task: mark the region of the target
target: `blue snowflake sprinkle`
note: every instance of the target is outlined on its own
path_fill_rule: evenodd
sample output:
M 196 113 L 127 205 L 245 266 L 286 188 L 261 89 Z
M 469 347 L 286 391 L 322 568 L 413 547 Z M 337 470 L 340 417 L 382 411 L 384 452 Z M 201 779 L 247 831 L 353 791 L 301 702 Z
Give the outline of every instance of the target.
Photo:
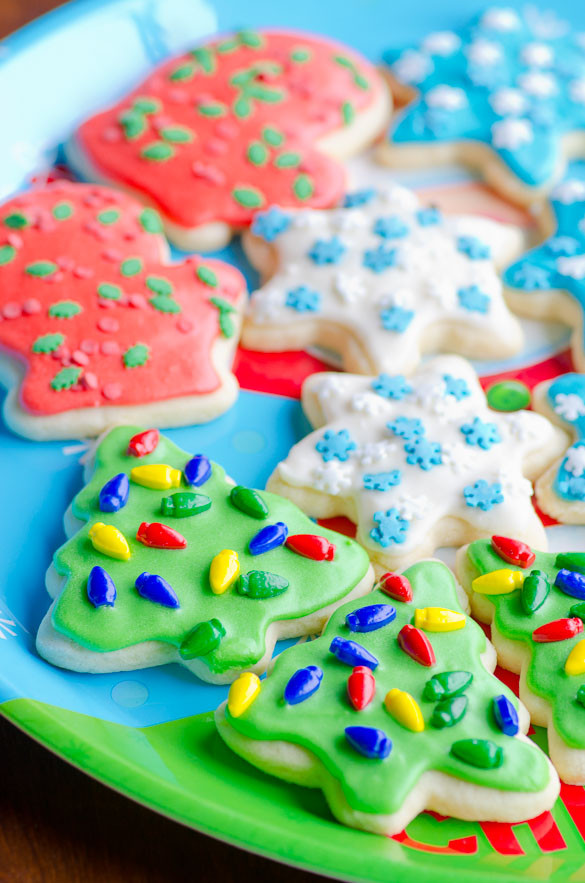
M 313 245 L 307 255 L 318 265 L 333 264 L 338 263 L 347 248 L 338 236 L 334 236 L 329 240 L 317 240 Z
M 398 250 L 394 248 L 389 248 L 381 243 L 377 248 L 365 251 L 363 258 L 363 265 L 375 273 L 380 273 L 391 267 L 395 266 L 398 254 Z
M 457 295 L 460 306 L 464 309 L 471 312 L 478 312 L 484 314 L 488 312 L 490 301 L 490 297 L 481 291 L 477 284 L 458 289 Z
M 421 226 L 430 226 L 439 224 L 442 220 L 442 213 L 436 206 L 431 206 L 420 210 L 416 214 L 417 223 Z
M 445 384 L 445 396 L 453 396 L 457 401 L 461 401 L 463 398 L 471 395 L 467 382 L 461 378 L 456 378 L 448 374 L 443 376 L 443 380 Z
M 376 542 L 385 548 L 392 544 L 400 544 L 405 542 L 409 524 L 407 520 L 401 517 L 398 510 L 393 507 L 385 511 L 379 511 L 374 514 L 373 521 L 377 526 L 370 531 L 370 537 Z
M 376 196 L 376 190 L 372 188 L 367 189 L 362 189 L 345 195 L 343 203 L 343 207 L 350 208 L 361 206 L 366 204 L 373 200 Z
M 414 316 L 414 311 L 405 309 L 397 306 L 393 306 L 382 310 L 380 313 L 380 318 L 382 326 L 386 331 L 391 331 L 403 333 L 410 324 Z
M 442 457 L 441 446 L 439 443 L 431 442 L 424 438 L 420 438 L 405 444 L 405 452 L 407 453 L 406 462 L 411 465 L 417 465 L 426 472 L 435 466 L 442 464 Z
M 477 237 L 465 235 L 457 237 L 457 250 L 464 254 L 472 260 L 476 260 L 489 259 L 491 252 L 490 247 L 483 243 Z
M 404 375 L 390 375 L 383 373 L 372 381 L 371 386 L 374 391 L 379 395 L 386 398 L 396 400 L 402 400 L 406 396 L 412 392 L 412 387 L 408 384 Z
M 576 254 L 580 249 L 579 241 L 574 238 L 569 236 L 556 236 L 549 239 L 544 245 L 545 249 L 555 255 L 566 256 L 571 256 Z
M 323 461 L 328 462 L 335 458 L 341 461 L 346 461 L 351 451 L 356 449 L 357 446 L 346 429 L 338 431 L 328 430 L 316 444 L 316 450 L 321 454 Z
M 484 450 L 488 450 L 495 444 L 501 442 L 501 438 L 498 431 L 497 425 L 493 423 L 483 422 L 480 418 L 475 417 L 472 423 L 465 423 L 460 428 L 461 433 L 465 436 L 466 444 L 473 446 L 478 446 Z
M 507 275 L 509 280 L 512 285 L 529 290 L 544 289 L 548 289 L 552 287 L 552 281 L 550 272 L 546 268 L 526 262 L 517 265 L 509 270 Z
M 363 483 L 364 489 L 383 492 L 387 491 L 391 488 L 400 484 L 402 476 L 399 469 L 375 474 L 363 474 Z
M 387 428 L 397 436 L 407 441 L 411 441 L 415 439 L 424 437 L 426 430 L 421 420 L 417 418 L 409 418 L 400 416 L 387 424 Z
M 473 484 L 465 487 L 463 493 L 466 505 L 472 508 L 479 508 L 483 511 L 490 511 L 496 505 L 503 502 L 504 498 L 501 485 L 498 481 L 490 485 L 486 480 L 481 479 Z
M 268 211 L 257 214 L 251 226 L 251 231 L 256 235 L 268 242 L 274 241 L 279 235 L 287 230 L 290 225 L 291 221 L 290 215 L 273 206 Z
M 561 494 L 568 499 L 575 500 L 585 500 L 585 477 L 578 477 L 566 475 L 564 477 L 557 480 L 557 485 Z
M 321 294 L 305 285 L 300 286 L 291 290 L 287 293 L 285 302 L 286 306 L 294 309 L 299 312 L 318 312 L 321 306 Z
M 373 228 L 373 232 L 377 235 L 385 239 L 400 238 L 409 234 L 409 226 L 398 216 L 389 216 L 387 217 L 380 217 L 375 220 Z

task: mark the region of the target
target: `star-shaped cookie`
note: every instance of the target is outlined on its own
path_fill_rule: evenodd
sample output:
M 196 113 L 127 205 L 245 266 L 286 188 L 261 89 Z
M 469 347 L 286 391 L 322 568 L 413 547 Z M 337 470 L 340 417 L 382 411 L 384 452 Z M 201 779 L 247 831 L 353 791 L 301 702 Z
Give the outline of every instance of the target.
M 541 415 L 523 410 L 512 414 L 490 411 L 472 366 L 459 356 L 440 356 L 427 362 L 411 377 L 385 374 L 373 377 L 325 373 L 311 376 L 304 384 L 302 397 L 304 409 L 315 430 L 295 446 L 269 479 L 268 488 L 292 499 L 311 516 L 322 518 L 344 515 L 357 523 L 357 536 L 374 562 L 393 570 L 402 568 L 442 546 L 458 545 L 491 533 L 513 535 L 530 542 L 546 543 L 545 532 L 531 504 L 532 487 L 529 481 L 541 474 L 566 446 L 566 435 Z
M 498 358 L 512 355 L 522 347 L 522 331 L 503 301 L 501 283 L 495 268 L 521 249 L 522 233 L 516 228 L 475 216 L 447 217 L 435 207 L 422 207 L 413 191 L 392 184 L 383 190 L 365 189 L 346 195 L 344 207 L 329 211 L 310 210 L 286 212 L 274 207 L 257 217 L 244 239 L 247 255 L 268 281 L 252 296 L 243 335 L 244 346 L 265 351 L 299 349 L 316 344 L 342 354 L 344 369 L 358 373 L 409 372 L 416 368 L 424 352 L 446 350 L 480 358 Z
M 480 169 L 489 183 L 516 201 L 529 202 L 538 194 L 549 191 L 562 174 L 565 163 L 564 153 L 570 139 L 585 130 L 585 38 L 550 12 L 542 12 L 530 6 L 523 14 L 510 8 L 492 7 L 476 16 L 460 30 L 431 33 L 417 46 L 388 50 L 385 55 L 391 87 L 400 103 L 410 102 L 392 121 L 388 139 L 381 151 L 382 158 L 393 165 L 416 166 L 456 160 Z

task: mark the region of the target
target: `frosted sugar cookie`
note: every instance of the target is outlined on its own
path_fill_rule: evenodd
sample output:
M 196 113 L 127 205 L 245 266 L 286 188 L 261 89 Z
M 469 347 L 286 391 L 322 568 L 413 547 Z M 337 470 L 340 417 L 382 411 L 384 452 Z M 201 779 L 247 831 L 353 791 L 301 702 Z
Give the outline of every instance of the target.
M 545 544 L 544 529 L 531 504 L 532 487 L 529 480 L 538 477 L 567 446 L 567 436 L 542 416 L 526 411 L 503 413 L 490 410 L 472 366 L 460 356 L 439 356 L 422 365 L 413 376 L 382 374 L 376 377 L 323 373 L 308 377 L 302 389 L 302 403 L 314 431 L 296 444 L 270 477 L 267 488 L 290 498 L 310 515 L 321 518 L 343 515 L 357 523 L 357 538 L 368 551 L 372 560 L 384 568 L 398 570 L 442 546 L 455 546 L 496 531 L 519 535 L 532 543 Z
M 334 816 L 345 825 L 390 835 L 400 832 L 423 808 L 462 819 L 517 822 L 551 808 L 559 792 L 559 781 L 546 755 L 523 735 L 528 727 L 528 714 L 511 692 L 492 673 L 496 654 L 479 626 L 463 613 L 452 574 L 443 563 L 428 560 L 409 568 L 401 579 L 411 585 L 411 602 L 394 601 L 380 590 L 336 610 L 320 639 L 292 647 L 278 657 L 266 681 L 246 672 L 231 686 L 228 700 L 216 711 L 216 722 L 222 738 L 236 753 L 262 770 L 298 784 L 322 789 Z
M 583 633 L 583 620 L 585 616 L 585 554 L 579 553 L 552 554 L 534 551 L 522 543 L 496 535 L 492 540 L 482 539 L 459 551 L 457 562 L 458 577 L 470 596 L 472 611 L 482 621 L 492 623 L 492 638 L 501 667 L 520 674 L 520 698 L 527 708 L 534 724 L 548 728 L 548 742 L 550 757 L 562 780 L 571 784 L 585 784 L 585 637 Z
M 85 672 L 125 671 L 179 661 L 205 681 L 229 684 L 243 669 L 264 672 L 278 638 L 299 636 L 319 631 L 334 607 L 346 599 L 366 594 L 373 584 L 373 573 L 364 550 L 344 536 L 317 526 L 287 500 L 233 484 L 222 468 L 201 454 L 189 455 L 157 432 L 125 426 L 112 429 L 99 443 L 86 469 L 86 486 L 75 498 L 66 518 L 67 542 L 56 552 L 47 576 L 47 588 L 54 601 L 39 629 L 37 647 L 41 655 L 57 666 Z
M 582 34 L 576 33 L 569 23 L 556 18 L 553 12 L 544 12 L 528 6 L 524 13 L 505 7 L 489 7 L 460 30 L 431 33 L 418 46 L 386 51 L 385 58 L 390 84 L 397 100 L 406 106 L 392 121 L 387 141 L 381 148 L 380 158 L 395 166 L 418 166 L 457 161 L 479 169 L 490 184 L 511 199 L 525 204 L 548 192 L 564 172 L 566 157 L 582 151 L 585 122 L 585 44 Z
M 239 387 L 230 369 L 238 338 L 246 286 L 240 271 L 220 261 L 195 256 L 171 266 L 159 215 L 125 194 L 106 188 L 61 181 L 17 196 L 0 206 L 0 374 L 9 391 L 3 410 L 7 424 L 19 434 L 39 439 L 96 435 L 114 423 L 134 418 L 165 426 L 204 422 L 219 415 L 233 404 Z
M 206 250 L 220 248 L 228 242 L 233 231 L 249 225 L 257 211 L 271 205 L 325 207 L 335 204 L 344 191 L 344 171 L 338 160 L 345 159 L 368 145 L 385 128 L 391 105 L 385 83 L 372 65 L 351 49 L 327 39 L 298 32 L 242 30 L 196 48 L 162 65 L 117 105 L 83 122 L 68 150 L 73 165 L 91 179 L 109 181 L 133 191 L 161 212 L 168 237 L 181 248 Z
M 421 206 L 414 192 L 397 185 L 378 191 L 366 189 L 346 195 L 344 207 L 329 211 L 283 211 L 274 207 L 256 217 L 244 240 L 245 252 L 267 281 L 252 297 L 243 334 L 243 345 L 256 350 L 281 351 L 317 344 L 341 353 L 344 369 L 358 373 L 409 372 L 417 367 L 423 352 L 447 350 L 478 358 L 509 357 L 521 348 L 523 340 L 520 325 L 503 302 L 501 282 L 495 267 L 505 265 L 522 247 L 522 233 L 516 228 L 479 217 L 447 217 L 435 208 Z

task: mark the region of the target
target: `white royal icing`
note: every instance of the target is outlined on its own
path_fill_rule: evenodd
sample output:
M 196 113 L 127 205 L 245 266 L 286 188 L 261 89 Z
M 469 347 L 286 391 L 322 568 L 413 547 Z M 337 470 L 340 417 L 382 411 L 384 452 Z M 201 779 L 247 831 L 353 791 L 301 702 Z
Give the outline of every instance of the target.
M 439 85 L 427 92 L 425 99 L 428 106 L 452 111 L 461 109 L 467 105 L 467 98 L 463 89 L 446 85 Z
M 583 180 L 569 178 L 559 183 L 554 189 L 552 193 L 552 198 L 564 204 L 571 204 L 585 199 L 585 181 Z
M 429 34 L 424 40 L 421 47 L 427 52 L 431 54 L 443 57 L 447 57 L 459 49 L 461 41 L 457 34 L 451 31 L 442 31 Z
M 521 59 L 526 65 L 534 67 L 546 67 L 551 66 L 554 60 L 554 54 L 551 47 L 546 44 L 534 42 L 526 45 L 521 52 Z
M 518 85 L 529 95 L 539 98 L 546 98 L 551 96 L 557 92 L 558 88 L 555 77 L 551 74 L 538 71 L 530 71 L 518 77 Z
M 528 103 L 525 95 L 520 89 L 508 88 L 502 88 L 493 93 L 489 98 L 490 103 L 494 111 L 501 116 L 506 116 L 521 115 L 526 111 Z
M 573 255 L 575 256 L 563 257 L 558 258 L 556 263 L 558 271 L 563 275 L 577 280 L 581 280 L 585 278 L 585 255 Z
M 493 124 L 491 129 L 493 145 L 499 149 L 516 150 L 520 147 L 533 141 L 533 129 L 531 123 L 527 120 L 523 119 L 507 118 Z
M 521 23 L 519 17 L 513 8 L 499 8 L 495 7 L 487 10 L 482 17 L 481 23 L 484 27 L 501 32 L 508 32 L 516 30 L 520 27 Z
M 585 446 L 577 446 L 575 447 L 570 447 L 566 453 L 566 459 L 564 463 L 564 468 L 575 477 L 581 477 L 585 472 Z
M 433 65 L 429 57 L 421 52 L 414 50 L 406 50 L 392 65 L 393 71 L 398 79 L 408 84 L 416 85 L 423 81 L 433 70 Z
M 470 44 L 465 51 L 470 62 L 475 65 L 482 66 L 490 66 L 495 64 L 501 60 L 502 55 L 502 51 L 498 44 L 490 41 L 483 38 L 479 38 Z

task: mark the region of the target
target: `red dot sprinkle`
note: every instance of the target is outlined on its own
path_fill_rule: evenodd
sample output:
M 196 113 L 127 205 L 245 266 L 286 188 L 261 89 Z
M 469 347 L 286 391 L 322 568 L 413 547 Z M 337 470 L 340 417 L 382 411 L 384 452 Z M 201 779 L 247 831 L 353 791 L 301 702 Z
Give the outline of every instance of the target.
M 71 361 L 76 365 L 84 367 L 88 365 L 90 360 L 87 354 L 82 351 L 83 350 L 78 349 L 73 352 L 71 357 Z
M 81 378 L 81 382 L 83 386 L 87 389 L 97 389 L 98 383 L 97 376 L 92 372 L 84 372 Z
M 93 268 L 88 267 L 78 266 L 73 270 L 73 274 L 76 278 L 83 279 L 91 278 L 94 274 Z
M 133 294 L 128 294 L 128 305 L 136 309 L 142 309 L 147 307 L 147 300 L 142 294 L 137 293 Z
M 26 315 L 32 315 L 37 314 L 42 310 L 42 306 L 39 300 L 35 298 L 29 298 L 24 302 L 23 307 L 23 313 Z
M 118 320 L 113 317 L 105 316 L 97 320 L 97 329 L 105 333 L 116 333 L 119 329 L 119 324 Z
M 2 308 L 2 314 L 5 319 L 15 319 L 21 316 L 22 312 L 22 309 L 19 303 L 13 302 L 9 302 Z

